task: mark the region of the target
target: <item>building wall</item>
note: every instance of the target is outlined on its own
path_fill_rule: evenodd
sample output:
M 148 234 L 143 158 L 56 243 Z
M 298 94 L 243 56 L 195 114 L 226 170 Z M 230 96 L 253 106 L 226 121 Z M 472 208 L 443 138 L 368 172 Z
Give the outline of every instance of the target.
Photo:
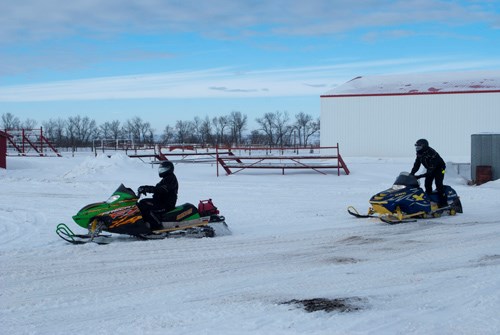
M 342 156 L 392 157 L 400 157 L 414 154 L 414 142 L 420 138 L 428 139 L 431 146 L 444 156 L 445 160 L 454 157 L 470 157 L 471 149 L 471 135 L 483 132 L 500 132 L 500 93 L 490 93 L 433 94 L 421 95 L 362 96 L 344 97 L 321 97 L 321 146 L 330 146 L 339 143 Z

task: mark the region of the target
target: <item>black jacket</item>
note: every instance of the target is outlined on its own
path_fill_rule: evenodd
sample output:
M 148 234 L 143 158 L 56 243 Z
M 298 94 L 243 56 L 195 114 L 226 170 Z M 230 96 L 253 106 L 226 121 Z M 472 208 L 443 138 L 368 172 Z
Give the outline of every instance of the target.
M 178 189 L 178 182 L 175 174 L 170 174 L 161 179 L 155 186 L 145 186 L 145 190 L 149 193 L 153 193 L 153 200 L 155 208 L 162 208 L 168 210 L 175 208 L 177 199 Z
M 427 172 L 421 176 L 429 176 L 433 174 L 437 171 L 443 171 L 446 167 L 444 160 L 441 157 L 433 148 L 429 147 L 423 150 L 422 150 L 416 154 L 416 158 L 411 173 L 414 175 L 419 169 L 422 164 L 427 170 Z

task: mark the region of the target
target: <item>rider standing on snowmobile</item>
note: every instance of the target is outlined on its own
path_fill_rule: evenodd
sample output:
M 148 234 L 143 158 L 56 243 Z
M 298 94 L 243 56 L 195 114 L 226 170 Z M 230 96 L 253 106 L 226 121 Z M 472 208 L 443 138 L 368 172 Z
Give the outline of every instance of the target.
M 157 225 L 160 223 L 151 216 L 151 211 L 159 219 L 163 213 L 165 213 L 175 208 L 177 199 L 178 189 L 178 182 L 174 172 L 174 166 L 172 162 L 168 161 L 162 161 L 159 166 L 158 172 L 161 179 L 155 186 L 144 185 L 139 187 L 137 192 L 139 196 L 142 194 L 153 193 L 153 197 L 142 199 L 138 204 L 138 205 L 145 220 L 153 225 Z
M 444 161 L 438 153 L 433 148 L 429 147 L 429 142 L 425 139 L 420 139 L 415 143 L 416 155 L 416 159 L 410 174 L 414 175 L 417 179 L 425 177 L 425 190 L 427 194 L 431 194 L 433 181 L 435 181 L 436 187 L 438 193 L 439 201 L 438 206 L 443 207 L 447 206 L 447 197 L 444 191 L 443 181 L 446 166 Z M 421 164 L 428 170 L 424 174 L 416 175 L 414 174 L 419 171 Z

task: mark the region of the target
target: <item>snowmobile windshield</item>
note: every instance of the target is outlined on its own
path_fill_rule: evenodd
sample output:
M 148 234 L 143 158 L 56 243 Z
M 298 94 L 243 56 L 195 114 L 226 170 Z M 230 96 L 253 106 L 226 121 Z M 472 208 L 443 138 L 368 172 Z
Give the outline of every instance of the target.
M 119 193 L 123 193 L 131 195 L 132 197 L 136 197 L 135 192 L 130 188 L 124 186 L 126 185 L 120 184 L 116 190 L 116 191 L 113 192 L 113 194 Z
M 115 191 L 113 194 L 106 202 L 111 203 L 119 199 L 121 197 L 116 193 L 121 193 L 130 195 L 130 196 L 135 198 L 136 196 L 135 192 L 131 189 L 126 187 L 122 184 L 120 184 L 120 185 Z
M 400 186 L 415 187 L 419 187 L 419 184 L 417 179 L 415 176 L 405 172 L 402 172 L 396 179 L 394 183 L 394 186 Z

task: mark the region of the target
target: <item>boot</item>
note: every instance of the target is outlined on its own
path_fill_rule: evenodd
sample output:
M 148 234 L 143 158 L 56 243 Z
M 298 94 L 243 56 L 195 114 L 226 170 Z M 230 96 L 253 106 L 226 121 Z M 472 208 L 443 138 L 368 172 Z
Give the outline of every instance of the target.
M 440 193 L 439 195 L 438 208 L 443 208 L 448 206 L 447 197 L 448 196 L 444 193 Z

